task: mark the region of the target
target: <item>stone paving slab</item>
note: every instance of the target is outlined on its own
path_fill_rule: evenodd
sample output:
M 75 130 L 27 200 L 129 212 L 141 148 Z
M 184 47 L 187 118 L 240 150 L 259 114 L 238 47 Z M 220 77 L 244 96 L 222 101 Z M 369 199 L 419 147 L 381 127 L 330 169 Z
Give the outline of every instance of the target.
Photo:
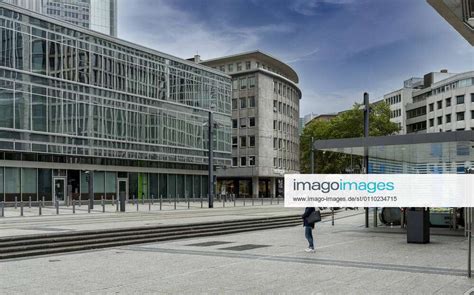
M 432 243 L 423 245 L 405 243 L 406 236 L 366 231 L 361 226 L 364 214 L 348 216 L 335 222 L 335 227 L 329 222 L 319 223 L 315 229 L 316 253 L 307 253 L 303 251 L 306 245 L 302 226 L 254 232 L 129 246 L 103 250 L 5 261 L 0 262 L 0 282 L 3 294 L 62 294 L 66 293 L 89 294 L 260 294 L 463 294 L 474 287 L 474 280 L 465 277 L 467 240 L 463 237 L 441 236 L 432 236 Z M 239 251 L 222 249 L 247 244 L 269 246 Z M 208 243 L 206 247 L 195 245 L 198 243 Z M 214 241 L 228 242 L 223 245 Z

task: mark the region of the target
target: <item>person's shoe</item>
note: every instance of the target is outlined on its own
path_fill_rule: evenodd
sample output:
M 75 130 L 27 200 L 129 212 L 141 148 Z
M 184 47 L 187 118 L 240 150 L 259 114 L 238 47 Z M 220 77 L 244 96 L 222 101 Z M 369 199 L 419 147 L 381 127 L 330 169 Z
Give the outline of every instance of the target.
M 315 252 L 315 250 L 310 248 L 306 248 L 308 249 L 305 249 L 305 252 L 311 253 Z

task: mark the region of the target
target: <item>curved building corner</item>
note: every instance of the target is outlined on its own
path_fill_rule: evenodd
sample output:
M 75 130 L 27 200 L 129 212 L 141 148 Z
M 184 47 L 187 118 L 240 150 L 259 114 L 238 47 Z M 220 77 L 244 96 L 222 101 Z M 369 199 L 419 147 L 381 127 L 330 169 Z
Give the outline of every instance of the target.
M 299 136 L 298 132 L 299 116 L 299 104 L 302 94 L 298 86 L 299 79 L 297 73 L 289 66 L 276 58 L 257 50 L 249 52 L 202 61 L 196 56 L 195 61 L 223 72 L 232 77 L 232 165 L 228 167 L 220 167 L 217 171 L 217 194 L 234 194 L 241 197 L 270 197 L 283 196 L 284 188 L 283 175 L 290 173 L 299 173 Z

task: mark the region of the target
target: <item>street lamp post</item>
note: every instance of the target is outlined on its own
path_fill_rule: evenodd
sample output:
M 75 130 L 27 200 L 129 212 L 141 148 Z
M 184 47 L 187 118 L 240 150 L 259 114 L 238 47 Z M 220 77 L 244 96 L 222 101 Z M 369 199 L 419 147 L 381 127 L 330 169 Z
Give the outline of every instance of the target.
M 214 131 L 214 127 L 213 112 L 215 108 L 215 105 L 211 104 L 209 113 L 208 122 L 208 154 L 209 152 L 208 159 L 208 206 L 209 208 L 213 208 L 214 196 L 214 184 L 213 161 L 213 145 Z
M 370 112 L 369 99 L 369 95 L 368 93 L 364 93 L 364 137 L 367 139 L 369 136 L 369 120 Z M 364 148 L 364 161 L 365 173 L 368 174 L 368 166 L 369 164 L 368 149 L 366 145 Z M 368 228 L 369 226 L 369 209 L 367 206 L 365 209 L 365 227 Z M 376 217 L 377 213 L 375 208 L 374 219 L 375 217 L 374 224 L 376 227 Z

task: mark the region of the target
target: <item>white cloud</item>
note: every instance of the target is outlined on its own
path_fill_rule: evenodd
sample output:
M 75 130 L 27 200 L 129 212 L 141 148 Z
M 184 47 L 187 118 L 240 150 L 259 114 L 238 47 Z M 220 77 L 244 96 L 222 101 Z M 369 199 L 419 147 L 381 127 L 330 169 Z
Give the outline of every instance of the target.
M 292 26 L 287 24 L 271 24 L 249 27 L 234 27 L 229 25 L 224 21 L 220 21 L 219 25 L 211 27 L 206 21 L 198 19 L 189 13 L 174 8 L 166 1 L 135 1 L 119 0 L 120 23 L 119 28 L 119 37 L 169 54 L 184 58 L 188 58 L 196 54 L 202 54 L 204 59 L 250 50 L 257 49 L 263 35 L 270 33 L 284 33 L 293 31 Z M 144 6 L 149 3 L 153 5 Z
M 320 4 L 340 4 L 338 5 L 346 4 L 350 4 L 354 2 L 356 0 L 295 0 L 290 7 L 292 10 L 298 13 L 306 16 L 310 16 L 314 15 L 318 12 L 316 11 Z

